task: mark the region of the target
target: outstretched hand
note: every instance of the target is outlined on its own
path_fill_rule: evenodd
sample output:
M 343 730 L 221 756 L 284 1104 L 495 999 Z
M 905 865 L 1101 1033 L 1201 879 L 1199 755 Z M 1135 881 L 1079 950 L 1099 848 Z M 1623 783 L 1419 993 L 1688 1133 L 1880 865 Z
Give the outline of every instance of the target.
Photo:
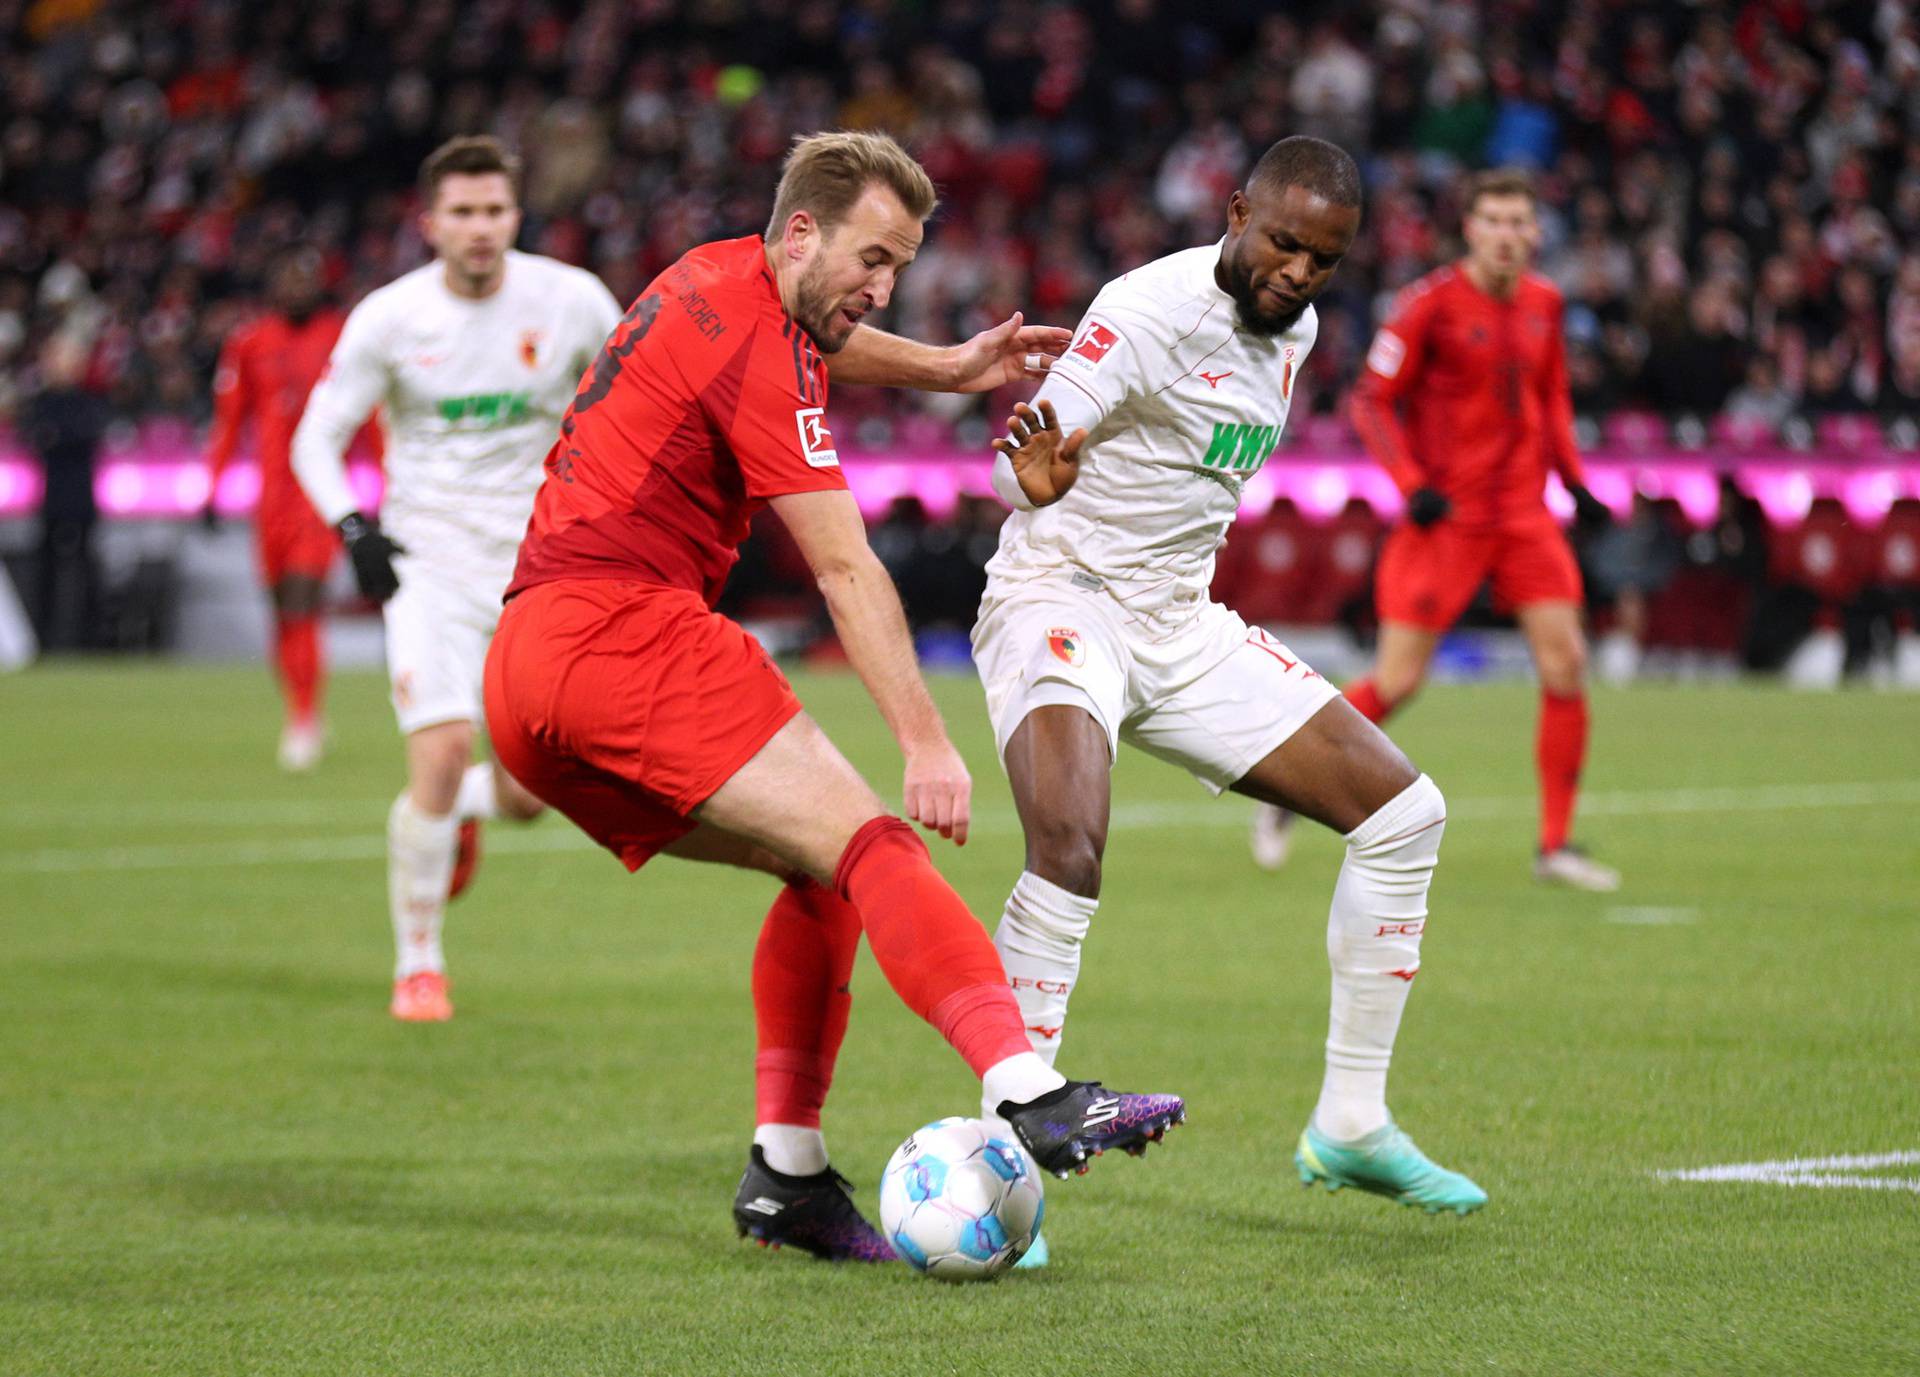
M 1045 379 L 1054 359 L 1062 355 L 1072 340 L 1071 330 L 1050 326 L 1025 326 L 1021 312 L 1016 312 L 1007 320 L 954 347 L 955 392 L 966 393 L 985 391 L 1008 384 Z
M 1024 403 L 1017 404 L 1007 421 L 1008 437 L 992 440 L 992 448 L 1008 457 L 1023 493 L 1035 507 L 1050 505 L 1064 496 L 1077 481 L 1079 454 L 1088 433 L 1079 427 L 1069 436 L 1063 436 L 1051 401 L 1040 400 L 1037 411 Z

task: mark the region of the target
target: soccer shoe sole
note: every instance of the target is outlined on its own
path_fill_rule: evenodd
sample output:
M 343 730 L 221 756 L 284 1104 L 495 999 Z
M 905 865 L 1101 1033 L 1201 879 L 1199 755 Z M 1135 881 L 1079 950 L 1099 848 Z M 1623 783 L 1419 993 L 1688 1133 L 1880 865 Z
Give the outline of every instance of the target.
M 1137 1135 L 1128 1141 L 1094 1144 L 1078 1137 L 1069 1140 L 1067 1147 L 1074 1154 L 1072 1168 L 1062 1167 L 1051 1169 L 1051 1175 L 1064 1181 L 1071 1175 L 1086 1175 L 1094 1160 L 1110 1150 L 1120 1150 L 1133 1157 L 1144 1157 L 1150 1145 L 1164 1141 L 1166 1133 L 1187 1122 L 1184 1105 L 1177 1113 L 1145 1124 Z
M 762 1225 L 745 1223 L 736 1216 L 735 1222 L 737 1238 L 753 1242 L 758 1248 L 768 1251 L 780 1251 L 784 1248 L 828 1263 L 873 1263 L 897 1260 L 888 1258 L 836 1254 L 825 1249 L 813 1247 L 801 1242 L 783 1239 L 775 1236 Z
M 1394 1186 L 1386 1182 L 1344 1173 L 1326 1164 L 1314 1150 L 1304 1130 L 1297 1144 L 1294 1160 L 1303 1188 L 1310 1188 L 1318 1182 L 1329 1193 L 1336 1193 L 1347 1187 L 1373 1194 L 1407 1207 L 1417 1208 L 1430 1215 L 1450 1211 L 1463 1217 L 1483 1207 L 1488 1201 L 1483 1191 L 1478 1199 L 1464 1199 L 1451 1202 L 1421 1199 L 1414 1191 Z

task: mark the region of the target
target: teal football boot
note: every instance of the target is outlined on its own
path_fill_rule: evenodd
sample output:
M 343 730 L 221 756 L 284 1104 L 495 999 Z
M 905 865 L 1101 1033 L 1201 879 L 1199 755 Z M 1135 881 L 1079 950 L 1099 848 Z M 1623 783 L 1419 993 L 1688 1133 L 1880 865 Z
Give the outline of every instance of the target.
M 1320 1134 L 1311 1122 L 1300 1136 L 1294 1160 L 1304 1186 L 1320 1183 L 1332 1192 L 1348 1185 L 1433 1214 L 1449 1209 L 1463 1216 L 1485 1205 L 1489 1196 L 1468 1177 L 1438 1166 L 1421 1151 L 1407 1134 L 1391 1122 L 1351 1144 L 1338 1144 Z

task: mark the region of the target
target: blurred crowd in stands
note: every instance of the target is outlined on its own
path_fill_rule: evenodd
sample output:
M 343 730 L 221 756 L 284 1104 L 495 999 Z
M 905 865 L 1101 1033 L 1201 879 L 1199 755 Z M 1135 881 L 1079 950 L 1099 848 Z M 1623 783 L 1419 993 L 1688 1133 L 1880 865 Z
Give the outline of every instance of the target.
M 1903 449 L 1920 442 L 1920 23 L 1907 0 L 1700 0 L 1682 5 L 1583 0 L 1377 0 L 1373 4 L 1060 0 L 322 0 L 289 6 L 178 0 L 0 0 L 0 421 L 41 387 L 43 348 L 56 335 L 85 349 L 85 382 L 120 417 L 205 418 L 218 345 L 258 303 L 265 266 L 286 245 L 319 246 L 342 304 L 423 261 L 413 178 L 423 154 L 452 133 L 493 131 L 526 154 L 524 247 L 593 267 L 623 301 L 692 243 L 762 229 L 782 153 L 793 133 L 834 126 L 886 129 L 907 140 L 940 185 L 944 206 L 885 323 L 923 339 L 958 339 L 1013 312 L 1070 325 L 1105 279 L 1166 252 L 1218 237 L 1225 198 L 1259 150 L 1286 133 L 1314 132 L 1356 151 L 1369 183 L 1364 230 L 1321 306 L 1321 334 L 1294 409 L 1296 435 L 1340 436 L 1339 405 L 1392 292 L 1452 254 L 1464 171 L 1499 164 L 1536 168 L 1544 197 L 1541 267 L 1565 289 L 1575 406 L 1588 419 L 1642 412 L 1686 435 L 1769 435 L 1854 413 Z M 1007 401 L 842 390 L 835 426 L 856 448 L 981 443 Z M 969 516 L 951 538 L 976 541 Z
M 1796 411 L 1920 412 L 1920 20 L 1903 0 L 1705 0 L 1687 5 L 1386 0 L 1372 5 L 972 0 L 337 0 L 258 6 L 185 0 L 0 0 L 0 371 L 21 386 L 37 338 L 65 327 L 93 343 L 92 376 L 123 413 L 204 414 L 213 355 L 234 319 L 253 308 L 270 254 L 296 241 L 325 248 L 335 289 L 348 301 L 423 259 L 411 219 L 418 162 L 444 136 L 486 130 L 507 138 L 528 156 L 525 246 L 595 268 L 624 301 L 691 243 L 762 227 L 780 157 L 793 133 L 831 126 L 883 128 L 907 138 L 939 183 L 946 205 L 891 317 L 905 332 L 955 339 L 1015 309 L 1070 324 L 1105 279 L 1165 252 L 1219 236 L 1224 198 L 1262 147 L 1288 132 L 1319 133 L 1362 155 L 1370 188 L 1365 227 L 1323 307 L 1312 406 L 1333 411 L 1385 296 L 1450 253 L 1461 170 L 1502 163 L 1537 167 L 1547 196 L 1543 268 L 1567 290 L 1576 394 L 1583 409 L 1739 414 L 1777 423 Z

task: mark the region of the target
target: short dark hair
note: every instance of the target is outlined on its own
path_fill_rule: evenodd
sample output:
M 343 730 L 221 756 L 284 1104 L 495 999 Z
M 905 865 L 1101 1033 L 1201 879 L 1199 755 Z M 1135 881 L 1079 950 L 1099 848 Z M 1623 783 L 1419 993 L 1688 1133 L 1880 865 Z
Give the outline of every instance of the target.
M 1532 175 L 1523 168 L 1507 167 L 1478 172 L 1468 181 L 1462 213 L 1471 214 L 1482 196 L 1523 196 L 1537 208 L 1538 195 Z
M 507 177 L 517 200 L 522 162 L 502 141 L 492 136 L 457 136 L 445 142 L 428 155 L 421 166 L 419 186 L 423 204 L 431 209 L 441 180 L 450 175 L 477 175 L 500 174 Z
M 1318 138 L 1303 135 L 1288 137 L 1273 144 L 1259 159 L 1249 177 L 1249 187 L 1259 185 L 1275 191 L 1296 185 L 1336 206 L 1357 207 L 1362 204 L 1362 185 L 1358 166 L 1348 153 L 1336 145 Z

